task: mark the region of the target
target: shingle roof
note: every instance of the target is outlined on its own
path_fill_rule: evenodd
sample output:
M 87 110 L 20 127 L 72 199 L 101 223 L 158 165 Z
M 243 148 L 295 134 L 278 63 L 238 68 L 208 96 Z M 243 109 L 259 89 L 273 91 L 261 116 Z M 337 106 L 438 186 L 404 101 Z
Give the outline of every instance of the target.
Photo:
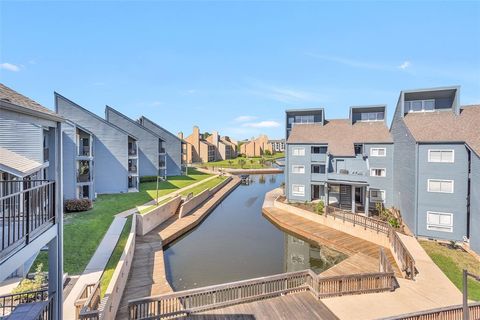
M 57 117 L 61 117 L 53 111 L 43 106 L 31 99 L 17 92 L 1 83 L 0 84 L 0 100 L 2 100 L 18 106 L 19 106 L 38 112 Z
M 404 121 L 409 130 L 417 142 L 464 142 L 478 155 L 480 155 L 480 105 L 473 105 L 469 106 L 463 106 L 458 116 L 452 112 L 444 111 L 417 113 L 409 113 L 405 115 Z
M 384 122 L 357 122 L 353 125 L 349 119 L 342 119 L 340 120 L 332 120 L 326 121 L 325 125 L 317 124 L 295 124 L 293 127 L 289 137 L 287 143 L 311 143 L 328 144 L 328 151 L 335 156 L 355 156 L 354 143 L 392 143 L 393 141 L 387 127 Z
M 39 170 L 44 167 L 44 165 L 36 161 L 27 158 L 14 152 L 0 146 L 0 166 L 2 166 L 4 170 L 14 175 L 23 177 Z

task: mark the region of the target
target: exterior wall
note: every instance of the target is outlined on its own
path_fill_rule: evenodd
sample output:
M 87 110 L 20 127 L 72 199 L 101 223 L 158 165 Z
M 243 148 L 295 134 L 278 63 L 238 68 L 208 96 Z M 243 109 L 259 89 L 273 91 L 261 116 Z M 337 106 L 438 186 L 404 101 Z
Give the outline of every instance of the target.
M 470 211 L 470 247 L 480 255 L 480 157 L 472 152 L 471 155 L 471 188 L 470 192 L 471 196 Z
M 394 206 L 394 193 L 393 189 L 394 177 L 393 159 L 394 155 L 394 144 L 365 144 L 364 147 L 364 151 L 368 156 L 367 161 L 367 165 L 368 169 L 367 172 L 369 185 L 370 189 L 376 189 L 385 190 L 385 206 L 388 207 Z M 370 148 L 386 148 L 386 157 L 374 157 L 370 156 Z M 374 177 L 370 176 L 370 168 L 386 168 L 386 177 Z
M 286 195 L 288 200 L 293 201 L 298 201 L 302 202 L 311 200 L 311 160 L 311 145 L 299 144 L 287 144 L 287 149 L 288 154 L 286 164 L 286 171 L 285 169 L 286 176 L 285 189 Z M 292 188 L 293 184 L 305 185 L 305 192 L 304 196 L 298 196 L 292 194 Z M 292 165 L 305 165 L 305 173 L 303 174 L 292 173 Z M 305 148 L 305 156 L 293 156 L 292 153 L 293 148 Z
M 467 212 L 468 166 L 468 156 L 466 147 L 462 144 L 420 144 L 418 148 L 418 180 L 417 185 L 418 193 L 417 216 L 418 230 L 417 234 L 420 236 L 453 240 L 462 240 L 467 234 Z M 427 229 L 427 211 L 453 213 L 453 232 L 432 231 Z M 454 149 L 454 163 L 428 163 L 428 149 Z M 427 187 L 428 179 L 435 179 L 454 180 L 454 193 L 448 193 L 428 192 Z
M 170 132 L 157 125 L 157 124 L 142 116 L 141 120 L 141 124 L 148 129 L 160 136 L 164 143 L 167 156 L 167 160 L 166 164 L 167 170 L 167 176 L 180 175 L 182 172 L 182 141 L 177 137 Z
M 121 128 L 137 138 L 139 168 L 139 176 L 155 176 L 158 174 L 159 152 L 159 137 L 146 129 L 136 122 L 128 118 L 112 109 L 107 107 L 105 111 L 107 121 Z
M 63 126 L 63 175 L 64 187 L 63 191 L 64 199 L 73 199 L 77 198 L 76 189 L 76 127 L 70 124 L 66 123 Z
M 7 119 L 3 115 L 3 110 L 0 114 L 0 146 L 12 151 L 29 159 L 34 160 L 40 163 L 43 163 L 43 127 L 30 123 Z
M 59 114 L 93 133 L 94 137 L 94 143 L 93 147 L 95 151 L 94 175 L 95 185 L 95 192 L 100 193 L 117 193 L 128 192 L 128 135 L 99 117 L 57 94 L 55 98 L 56 109 Z
M 202 162 L 201 149 L 200 134 L 198 126 L 194 126 L 192 134 L 185 138 L 185 141 L 189 143 L 191 147 L 190 149 L 191 151 L 188 156 L 190 160 L 189 163 L 193 163 Z

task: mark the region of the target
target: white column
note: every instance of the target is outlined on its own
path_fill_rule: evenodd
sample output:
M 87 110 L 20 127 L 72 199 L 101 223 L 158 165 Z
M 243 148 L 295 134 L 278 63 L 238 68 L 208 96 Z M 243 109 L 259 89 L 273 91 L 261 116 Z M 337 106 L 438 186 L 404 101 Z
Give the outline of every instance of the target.
M 351 195 L 352 209 L 352 213 L 355 213 L 356 212 L 355 201 L 355 187 L 353 184 L 351 187 Z
M 365 188 L 365 214 L 368 218 L 369 214 L 369 188 L 367 185 Z

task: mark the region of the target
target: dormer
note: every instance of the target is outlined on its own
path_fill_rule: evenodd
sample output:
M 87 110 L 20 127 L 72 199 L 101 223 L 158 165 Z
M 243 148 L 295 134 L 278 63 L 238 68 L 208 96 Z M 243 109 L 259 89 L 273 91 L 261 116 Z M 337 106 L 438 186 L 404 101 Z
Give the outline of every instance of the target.
M 323 108 L 314 108 L 312 109 L 296 109 L 286 110 L 286 138 L 288 138 L 290 131 L 295 124 L 319 124 L 324 125 L 325 117 Z
M 402 91 L 401 98 L 401 103 L 403 112 L 403 116 L 408 113 L 416 113 L 440 111 L 454 112 L 455 114 L 459 114 L 460 105 L 459 100 L 460 92 L 460 87 L 445 87 L 441 88 L 434 88 Z
M 386 105 L 371 105 L 367 106 L 354 106 L 350 107 L 350 119 L 352 124 L 355 124 L 357 122 L 385 122 L 386 116 Z

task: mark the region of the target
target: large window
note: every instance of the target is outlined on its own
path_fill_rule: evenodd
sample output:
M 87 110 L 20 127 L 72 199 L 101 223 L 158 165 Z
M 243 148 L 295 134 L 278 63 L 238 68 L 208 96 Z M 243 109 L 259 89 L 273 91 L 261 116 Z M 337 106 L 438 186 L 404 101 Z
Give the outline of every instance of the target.
M 386 169 L 384 168 L 371 168 L 370 171 L 370 176 L 377 177 L 385 177 L 386 175 Z
M 453 232 L 453 214 L 451 213 L 437 212 L 427 211 L 427 230 L 446 232 Z
M 299 196 L 304 196 L 305 194 L 305 187 L 304 185 L 296 184 L 292 184 L 292 195 Z
M 454 182 L 455 181 L 451 180 L 450 180 L 428 179 L 428 188 L 427 186 L 428 192 L 430 192 L 449 193 L 453 193 L 454 191 Z
M 327 151 L 327 146 L 312 146 L 311 149 L 311 153 L 314 154 L 325 154 Z
M 362 112 L 360 115 L 360 121 L 383 121 L 384 119 L 384 112 Z
M 326 166 L 324 165 L 312 165 L 312 168 L 311 166 L 312 173 L 325 174 L 326 170 Z
M 454 150 L 428 150 L 428 162 L 454 163 Z
M 385 157 L 386 155 L 386 148 L 371 148 L 370 151 L 370 156 L 375 157 Z
M 386 191 L 382 190 L 371 189 L 370 192 L 370 201 L 375 202 L 384 202 L 385 200 L 385 192 Z
M 292 155 L 295 156 L 305 156 L 305 148 L 301 147 L 303 148 L 294 147 L 292 150 Z
M 314 123 L 314 116 L 312 115 L 299 115 L 295 116 L 295 123 Z
M 299 174 L 304 174 L 305 172 L 305 166 L 303 165 L 292 165 L 292 173 Z
M 435 100 L 431 99 L 427 100 L 421 100 L 405 101 L 405 112 L 417 112 L 434 111 L 435 107 Z

